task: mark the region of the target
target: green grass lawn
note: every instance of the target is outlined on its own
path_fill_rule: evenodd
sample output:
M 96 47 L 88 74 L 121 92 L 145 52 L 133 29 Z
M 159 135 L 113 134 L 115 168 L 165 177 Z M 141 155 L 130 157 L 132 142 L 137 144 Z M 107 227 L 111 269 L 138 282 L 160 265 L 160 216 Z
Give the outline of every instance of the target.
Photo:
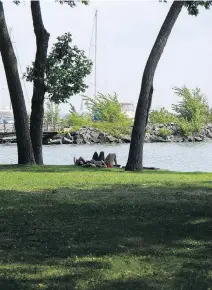
M 127 173 L 119 169 L 83 169 L 71 166 L 18 167 L 12 166 L 0 166 L 0 290 L 26 290 L 47 289 L 52 290 L 91 289 L 101 290 L 113 289 L 148 290 L 159 289 L 194 290 L 212 290 L 212 174 L 194 173 L 155 172 L 133 173 Z

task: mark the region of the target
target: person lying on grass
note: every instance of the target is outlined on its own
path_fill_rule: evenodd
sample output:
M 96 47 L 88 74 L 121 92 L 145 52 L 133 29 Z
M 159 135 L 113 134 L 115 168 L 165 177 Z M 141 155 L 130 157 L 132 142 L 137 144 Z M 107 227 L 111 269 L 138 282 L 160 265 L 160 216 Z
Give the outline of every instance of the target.
M 114 164 L 116 168 L 121 166 L 117 164 L 117 158 L 115 153 L 109 153 L 105 159 L 104 155 L 105 156 L 103 151 L 102 150 L 98 156 L 98 153 L 96 152 L 94 152 L 92 159 L 96 161 L 104 161 L 108 168 L 112 168 L 113 166 Z
M 117 158 L 115 153 L 109 153 L 105 159 L 105 164 L 106 164 L 108 168 L 112 168 L 114 164 L 115 166 L 116 167 L 120 167 L 117 163 Z
M 104 158 L 104 153 L 105 152 L 101 151 L 99 157 L 97 152 L 94 153 L 92 158 L 90 161 L 86 161 L 81 157 L 77 159 L 74 156 L 74 164 L 77 165 L 85 167 L 105 167 L 112 168 L 114 164 L 116 168 L 121 166 L 117 164 L 117 158 L 115 153 L 109 153 L 105 159 Z
M 107 167 L 104 161 L 97 161 L 93 159 L 89 161 L 86 161 L 81 157 L 77 159 L 76 158 L 75 156 L 74 158 L 74 164 L 79 166 L 86 167 Z

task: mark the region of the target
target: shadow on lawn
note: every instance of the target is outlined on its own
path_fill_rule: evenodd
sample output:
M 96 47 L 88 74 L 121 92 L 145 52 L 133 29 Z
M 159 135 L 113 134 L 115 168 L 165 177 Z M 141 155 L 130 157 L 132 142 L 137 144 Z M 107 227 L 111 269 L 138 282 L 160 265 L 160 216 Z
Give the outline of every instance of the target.
M 0 289 L 36 289 L 38 283 L 45 283 L 45 289 L 76 289 L 77 281 L 81 279 L 86 286 L 77 289 L 143 289 L 147 290 L 158 289 L 196 290 L 207 289 L 212 285 L 212 227 L 212 202 L 211 189 L 193 188 L 176 188 L 158 187 L 144 188 L 132 185 L 114 185 L 109 189 L 104 187 L 99 189 L 79 191 L 74 189 L 60 188 L 57 192 L 22 194 L 18 192 L 1 191 L 0 230 L 0 258 L 3 265 L 12 265 L 0 269 Z M 145 260 L 148 265 L 152 264 L 157 269 L 141 277 L 136 278 L 132 272 L 132 277 L 119 277 L 115 280 L 105 279 L 104 273 L 112 269 L 111 263 L 103 259 L 108 256 L 112 256 L 123 255 Z M 51 272 L 51 267 L 62 268 L 63 274 L 58 270 L 54 276 L 45 275 L 45 271 Z M 130 265 L 126 266 L 126 270 L 130 270 Z M 93 261 L 87 257 L 94 257 Z M 38 267 L 44 267 L 41 271 Z
M 42 165 L 44 166 L 36 165 L 0 165 L 0 171 L 4 171 L 7 170 L 15 172 L 28 172 L 39 173 L 44 172 L 55 173 L 59 173 L 80 172 L 99 172 L 97 171 L 118 172 L 122 173 L 126 172 L 123 168 L 115 168 L 115 167 L 111 169 L 105 168 L 87 168 L 79 166 L 71 165 Z M 163 175 L 163 174 L 168 172 L 169 174 L 180 175 L 183 173 L 187 175 L 191 175 L 198 174 L 196 175 L 206 174 L 203 172 L 182 172 L 163 170 L 157 170 L 145 169 L 140 174 L 148 172 L 148 174 L 152 173 L 153 174 L 157 173 Z M 129 172 L 128 170 L 128 173 L 134 174 L 138 174 L 139 172 Z

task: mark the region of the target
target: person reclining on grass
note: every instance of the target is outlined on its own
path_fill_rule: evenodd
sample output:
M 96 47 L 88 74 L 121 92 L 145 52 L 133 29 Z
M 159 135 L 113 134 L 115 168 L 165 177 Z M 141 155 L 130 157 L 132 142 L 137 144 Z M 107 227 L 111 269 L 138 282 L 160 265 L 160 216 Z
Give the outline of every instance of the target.
M 112 168 L 114 164 L 116 167 L 120 167 L 121 166 L 117 164 L 117 158 L 115 153 L 109 153 L 106 158 L 106 160 L 104 156 L 105 156 L 103 151 L 101 151 L 99 155 L 99 157 L 97 152 L 94 152 L 92 159 L 96 160 L 97 161 L 93 164 L 98 164 L 98 161 L 102 161 L 104 166 L 105 164 L 107 165 L 103 167 L 105 167 Z M 99 164 L 101 164 L 100 162 Z
M 115 153 L 109 153 L 105 159 L 105 164 L 106 164 L 108 168 L 112 168 L 114 164 L 116 167 L 120 167 L 119 166 L 117 163 L 117 158 Z
M 102 150 L 98 156 L 98 153 L 96 152 L 94 152 L 92 159 L 92 160 L 99 161 L 104 161 L 105 160 L 104 153 Z
M 97 161 L 98 159 L 98 153 L 96 152 L 94 152 L 92 159 L 93 160 Z
M 117 164 L 117 158 L 115 153 L 109 153 L 105 159 L 103 150 L 98 157 L 97 151 L 96 153 L 95 151 L 92 158 L 93 159 L 89 161 L 85 161 L 81 156 L 79 159 L 76 159 L 74 156 L 74 163 L 75 165 L 79 165 L 85 167 L 105 167 L 112 168 L 114 164 L 116 168 L 121 166 Z
M 81 157 L 78 159 L 77 160 L 75 156 L 74 158 L 74 164 L 79 166 L 86 167 L 107 167 L 104 161 L 97 161 L 93 159 L 89 161 L 86 161 Z
M 104 156 L 104 152 L 102 150 L 98 156 L 98 153 L 96 152 L 95 151 L 92 158 L 93 159 L 89 162 L 96 165 L 96 167 L 107 167 L 104 161 L 105 160 Z
M 82 166 L 82 165 L 88 163 L 81 157 L 80 156 L 77 160 L 76 157 L 74 157 L 74 163 L 75 165 Z

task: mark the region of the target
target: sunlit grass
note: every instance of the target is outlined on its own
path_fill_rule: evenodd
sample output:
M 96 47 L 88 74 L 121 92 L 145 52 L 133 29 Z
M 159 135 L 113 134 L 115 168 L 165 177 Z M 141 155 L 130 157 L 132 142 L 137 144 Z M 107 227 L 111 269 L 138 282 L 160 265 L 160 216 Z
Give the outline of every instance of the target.
M 82 169 L 78 167 L 68 166 L 21 167 L 13 166 L 1 166 L 0 171 L 0 193 L 1 197 L 0 216 L 0 289 L 59 289 L 94 289 L 98 290 L 107 289 L 166 289 L 189 290 L 210 289 L 212 282 L 211 268 L 212 260 L 211 248 L 212 244 L 212 173 L 180 173 L 160 171 L 156 172 L 131 173 L 118 169 Z

